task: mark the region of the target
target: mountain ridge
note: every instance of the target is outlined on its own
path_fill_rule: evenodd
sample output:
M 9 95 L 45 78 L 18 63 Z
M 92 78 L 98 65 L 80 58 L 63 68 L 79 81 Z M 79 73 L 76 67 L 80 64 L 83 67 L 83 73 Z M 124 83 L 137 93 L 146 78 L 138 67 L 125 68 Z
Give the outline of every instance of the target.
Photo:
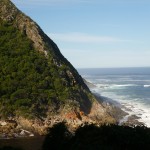
M 10 120 L 15 120 L 18 124 L 24 128 L 35 131 L 41 134 L 44 133 L 46 128 L 58 122 L 65 120 L 69 126 L 77 126 L 85 122 L 114 123 L 115 121 L 107 112 L 105 108 L 100 104 L 92 94 L 84 82 L 82 78 L 75 69 L 61 53 L 57 46 L 42 30 L 34 21 L 17 9 L 13 3 L 9 0 L 0 0 L 0 14 L 1 36 L 1 45 L 5 45 L 0 50 L 4 66 L 0 68 L 1 74 L 1 79 L 0 108 L 1 106 L 0 112 L 2 113 L 10 109 L 9 116 L 7 111 L 5 118 Z M 14 84 L 14 89 L 4 88 L 7 84 L 11 86 Z M 19 42 L 24 47 L 19 46 Z M 13 71 L 8 71 L 8 67 Z M 24 108 L 21 108 L 25 105 L 28 105 Z M 26 109 L 30 109 L 29 113 Z M 0 118 L 4 118 L 2 114 Z M 8 63 L 14 64 L 12 66 Z M 32 116 L 30 119 L 28 115 Z M 13 35 L 17 35 L 14 38 Z M 24 48 L 27 51 L 23 51 Z

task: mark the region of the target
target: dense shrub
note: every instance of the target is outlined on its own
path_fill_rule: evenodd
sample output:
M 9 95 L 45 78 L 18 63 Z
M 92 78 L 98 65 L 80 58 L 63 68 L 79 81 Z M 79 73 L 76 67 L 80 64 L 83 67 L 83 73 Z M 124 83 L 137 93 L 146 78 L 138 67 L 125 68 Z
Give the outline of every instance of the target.
M 38 115 L 38 114 L 43 115 L 47 112 L 48 107 L 51 103 L 56 104 L 55 102 L 64 103 L 70 98 L 75 91 L 72 87 L 66 73 L 67 67 L 64 63 L 62 66 L 58 67 L 48 59 L 45 57 L 44 53 L 38 51 L 33 48 L 33 44 L 27 37 L 14 27 L 10 24 L 0 21 L 0 111 L 1 117 L 16 115 L 23 115 L 27 117 L 32 117 Z
M 71 135 L 73 136 L 69 135 L 72 133 L 68 133 L 68 130 L 63 123 L 59 123 L 59 124 L 55 126 L 49 130 L 49 134 L 46 137 L 45 141 L 43 145 L 43 150 L 49 150 L 53 149 L 58 150 L 142 150 L 140 149 L 145 150 L 150 149 L 150 129 L 146 127 L 142 126 L 132 127 L 127 126 L 109 125 L 105 125 L 98 127 L 94 125 L 85 125 L 84 127 L 80 127 Z

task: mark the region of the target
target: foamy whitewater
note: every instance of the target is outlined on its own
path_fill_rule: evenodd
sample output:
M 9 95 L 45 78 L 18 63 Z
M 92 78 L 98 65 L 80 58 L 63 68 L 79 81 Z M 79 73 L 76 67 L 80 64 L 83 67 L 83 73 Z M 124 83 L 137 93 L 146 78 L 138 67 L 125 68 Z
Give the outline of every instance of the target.
M 148 127 L 150 127 L 150 68 L 118 68 L 116 69 L 111 68 L 103 69 L 105 68 L 101 69 L 78 69 L 79 72 L 82 76 L 84 78 L 88 81 L 92 83 L 97 87 L 91 88 L 91 92 L 98 93 L 102 96 L 110 98 L 115 101 L 119 102 L 121 105 L 123 110 L 127 112 L 130 115 L 128 115 L 120 121 L 126 121 L 129 116 L 131 115 L 135 115 L 139 117 L 138 121 L 142 122 Z

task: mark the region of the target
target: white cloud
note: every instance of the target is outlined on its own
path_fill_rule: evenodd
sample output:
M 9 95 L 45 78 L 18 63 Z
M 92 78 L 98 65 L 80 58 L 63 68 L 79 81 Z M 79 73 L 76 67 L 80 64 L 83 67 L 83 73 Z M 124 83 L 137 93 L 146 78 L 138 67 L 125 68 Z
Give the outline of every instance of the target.
M 98 68 L 109 67 L 136 67 L 145 66 L 149 66 L 150 62 L 148 52 L 148 50 L 142 50 L 137 52 L 137 51 L 125 49 L 110 51 L 101 51 L 103 50 L 96 51 L 92 49 L 91 50 L 83 49 L 73 49 L 75 48 L 65 49 L 65 47 L 62 51 L 63 55 L 77 68 L 92 68 L 94 67 Z
M 69 42 L 80 43 L 100 43 L 104 42 L 108 43 L 117 42 L 128 42 L 127 40 L 123 40 L 119 38 L 108 36 L 101 36 L 91 35 L 83 33 L 64 33 L 66 34 L 60 33 L 52 33 L 48 34 L 50 38 L 51 38 L 57 41 Z

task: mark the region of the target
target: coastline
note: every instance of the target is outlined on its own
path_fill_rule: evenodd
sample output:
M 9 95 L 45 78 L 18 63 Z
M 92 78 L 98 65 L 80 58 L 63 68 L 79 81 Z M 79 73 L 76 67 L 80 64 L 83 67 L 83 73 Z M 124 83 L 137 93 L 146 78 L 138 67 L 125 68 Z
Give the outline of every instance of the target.
M 135 114 L 134 113 L 131 109 L 127 108 L 125 104 L 121 104 L 121 103 L 114 100 L 108 97 L 107 97 L 100 95 L 101 94 L 95 91 L 97 90 L 93 90 L 97 88 L 97 86 L 92 83 L 91 82 L 86 80 L 85 78 L 84 80 L 85 84 L 88 86 L 91 91 L 95 96 L 100 103 L 105 107 L 107 112 L 113 117 L 117 120 L 118 125 L 136 126 L 146 126 L 146 123 L 145 123 L 140 120 L 142 118 L 140 117 L 139 117 Z
M 145 123 L 140 121 L 141 118 L 131 112 L 132 113 L 128 112 L 132 110 L 130 110 L 125 106 L 124 106 L 118 102 L 111 99 L 107 97 L 102 96 L 97 93 L 93 93 L 96 97 L 106 109 L 107 112 L 113 117 L 117 120 L 118 125 L 136 126 L 144 126 L 142 125 L 146 126 Z

